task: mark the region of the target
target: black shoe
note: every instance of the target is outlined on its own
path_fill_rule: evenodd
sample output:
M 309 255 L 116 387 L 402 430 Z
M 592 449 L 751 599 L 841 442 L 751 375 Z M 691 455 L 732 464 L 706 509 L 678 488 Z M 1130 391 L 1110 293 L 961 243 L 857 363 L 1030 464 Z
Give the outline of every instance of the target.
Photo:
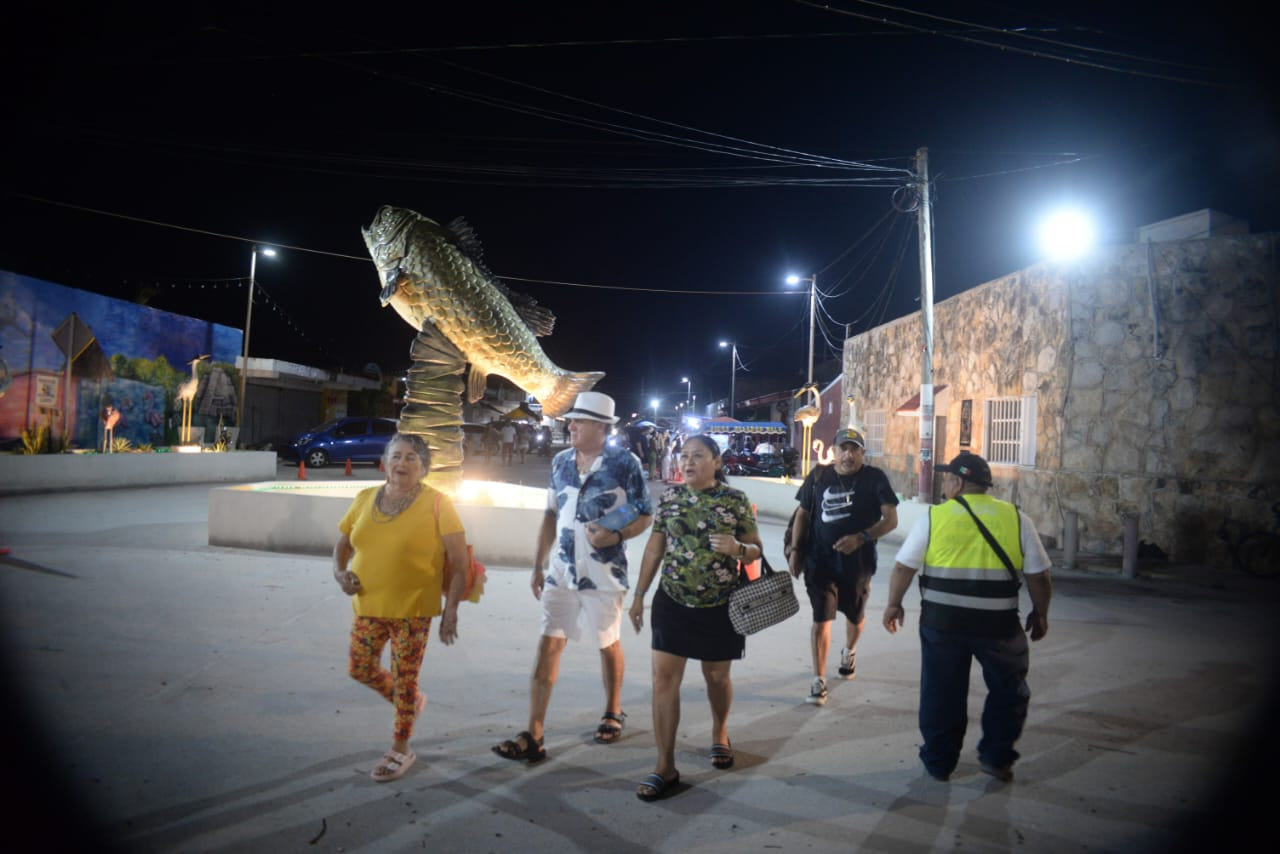
M 1003 782 L 1007 783 L 1012 781 L 1014 777 L 1011 765 L 997 766 L 986 761 L 980 761 L 980 767 L 981 771 Z

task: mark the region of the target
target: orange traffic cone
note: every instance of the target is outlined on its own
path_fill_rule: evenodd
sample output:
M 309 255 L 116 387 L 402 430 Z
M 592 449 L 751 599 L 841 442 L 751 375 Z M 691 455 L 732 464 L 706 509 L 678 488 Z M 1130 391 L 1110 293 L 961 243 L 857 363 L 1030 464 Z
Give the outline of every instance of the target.
M 306 469 L 304 460 L 299 460 L 297 479 L 302 480 L 306 480 Z
M 345 465 L 345 476 L 353 476 L 352 464 L 350 458 L 347 458 Z

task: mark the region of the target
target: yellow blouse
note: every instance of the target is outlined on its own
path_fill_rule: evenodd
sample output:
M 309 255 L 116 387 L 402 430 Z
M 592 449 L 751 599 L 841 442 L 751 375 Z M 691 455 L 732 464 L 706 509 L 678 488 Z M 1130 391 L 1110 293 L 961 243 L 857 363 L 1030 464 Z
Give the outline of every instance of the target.
M 388 518 L 375 508 L 377 487 L 359 492 L 338 527 L 351 541 L 355 551 L 348 567 L 360 579 L 362 591 L 353 597 L 353 609 L 357 616 L 393 618 L 433 617 L 441 613 L 443 574 L 445 558 L 443 535 L 465 531 L 449 496 L 425 486 L 412 505 L 393 518 Z M 434 515 L 437 496 L 439 500 L 439 525 Z

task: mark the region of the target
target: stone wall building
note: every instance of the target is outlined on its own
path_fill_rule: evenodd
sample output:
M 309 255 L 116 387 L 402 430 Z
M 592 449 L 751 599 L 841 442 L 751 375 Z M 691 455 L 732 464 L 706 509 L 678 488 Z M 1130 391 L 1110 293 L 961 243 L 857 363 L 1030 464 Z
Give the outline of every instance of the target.
M 1277 234 L 1251 235 L 1241 222 L 1206 211 L 1140 229 L 1138 243 L 1102 248 L 1075 262 L 1039 264 L 972 289 L 935 306 L 935 388 L 947 387 L 936 396 L 935 460 L 944 461 L 963 449 L 982 454 L 992 463 L 997 494 L 1026 510 L 1046 543 L 1061 546 L 1068 512 L 1077 514 L 1081 552 L 1114 556 L 1122 550 L 1124 517 L 1137 516 L 1139 535 L 1177 560 L 1225 563 L 1228 555 L 1217 531 L 1269 527 L 1272 503 L 1280 499 L 1280 415 L 1277 404 L 1280 375 L 1280 298 L 1277 286 Z M 896 489 L 909 496 L 917 492 L 918 420 L 894 413 L 919 391 L 921 331 L 918 313 L 846 340 L 844 351 L 845 394 L 854 399 L 858 420 L 869 435 L 872 463 L 887 470 Z

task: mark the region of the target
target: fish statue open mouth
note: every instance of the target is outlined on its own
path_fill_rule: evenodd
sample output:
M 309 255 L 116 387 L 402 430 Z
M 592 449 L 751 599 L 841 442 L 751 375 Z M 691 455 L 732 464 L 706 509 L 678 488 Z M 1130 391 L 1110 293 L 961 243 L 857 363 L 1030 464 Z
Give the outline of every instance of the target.
M 457 219 L 447 227 L 407 209 L 383 206 L 370 227 L 361 231 L 381 279 L 380 302 L 391 306 L 415 330 L 426 331 L 432 326 L 448 340 L 471 366 L 466 386 L 469 403 L 481 399 L 488 374 L 501 375 L 537 398 L 546 414 L 554 418 L 568 410 L 579 392 L 589 390 L 605 375 L 601 372 L 571 373 L 550 362 L 536 338 L 551 333 L 555 316 L 529 299 L 517 296 L 498 283 L 483 264 L 478 241 L 467 224 Z
M 569 372 L 552 363 L 536 339 L 551 333 L 556 318 L 533 300 L 510 292 L 484 267 L 479 241 L 461 218 L 445 226 L 409 210 L 384 205 L 362 235 L 380 276 L 380 304 L 390 305 L 418 334 L 413 343 L 399 431 L 422 435 L 432 451 L 429 483 L 453 494 L 461 483 L 462 458 L 462 393 L 473 403 L 482 398 L 488 374 L 501 375 L 539 400 L 545 415 L 555 417 L 570 409 L 579 392 L 590 390 L 605 374 L 601 372 Z M 461 379 L 469 364 L 466 382 Z

